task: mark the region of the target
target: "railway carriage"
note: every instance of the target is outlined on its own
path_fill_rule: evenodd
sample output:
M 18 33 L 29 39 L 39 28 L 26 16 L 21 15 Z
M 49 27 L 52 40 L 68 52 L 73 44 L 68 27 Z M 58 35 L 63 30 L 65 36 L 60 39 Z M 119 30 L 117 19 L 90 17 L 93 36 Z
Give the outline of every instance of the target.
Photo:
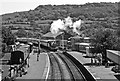
M 74 50 L 77 51 L 79 50 L 79 46 L 75 43 L 80 43 L 84 40 L 82 40 L 83 38 L 79 36 L 75 36 L 70 38 L 71 40 L 71 47 L 73 48 L 71 48 L 74 52 Z
M 90 47 L 93 40 L 93 39 L 89 37 L 85 37 L 76 36 L 74 37 L 71 38 L 71 43 L 72 47 L 71 45 L 72 49 L 73 50 L 78 51 L 86 53 L 86 47 Z

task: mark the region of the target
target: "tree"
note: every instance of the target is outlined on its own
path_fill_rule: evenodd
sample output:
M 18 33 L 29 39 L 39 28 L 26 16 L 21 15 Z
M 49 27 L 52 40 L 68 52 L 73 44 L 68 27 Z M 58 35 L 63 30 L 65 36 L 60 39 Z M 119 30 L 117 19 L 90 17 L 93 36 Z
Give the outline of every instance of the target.
M 34 37 L 40 39 L 38 38 L 42 36 L 42 33 L 40 32 L 35 32 Z
M 31 38 L 35 35 L 34 34 L 30 32 L 26 32 L 27 34 L 26 33 L 27 36 L 25 37 Z
M 7 44 L 8 45 L 14 44 L 15 40 L 16 40 L 15 35 L 14 36 L 9 28 L 2 27 L 2 37 L 3 41 L 2 42 Z
M 94 43 L 96 44 L 94 45 L 101 45 L 105 47 L 107 48 L 105 49 L 111 49 L 113 44 L 109 41 L 113 41 L 115 40 L 111 38 L 114 38 L 115 34 L 114 35 L 114 30 L 107 28 L 108 29 L 102 28 L 100 28 L 96 30 L 93 36 L 95 39 Z
M 120 27 L 117 31 L 117 34 L 120 38 Z M 120 24 L 120 23 L 119 22 L 119 24 Z
M 19 29 L 18 31 L 14 33 L 16 36 L 21 37 L 27 37 L 28 34 L 27 33 L 24 29 Z
M 114 45 L 118 42 L 115 41 L 117 40 L 113 38 L 115 38 L 114 31 L 114 30 L 107 28 L 108 29 L 102 28 L 99 29 L 98 28 L 93 36 L 94 37 L 93 46 L 94 46 L 97 53 L 100 53 L 98 52 L 102 53 L 103 63 L 103 64 L 107 63 L 107 54 L 106 49 L 113 49 Z

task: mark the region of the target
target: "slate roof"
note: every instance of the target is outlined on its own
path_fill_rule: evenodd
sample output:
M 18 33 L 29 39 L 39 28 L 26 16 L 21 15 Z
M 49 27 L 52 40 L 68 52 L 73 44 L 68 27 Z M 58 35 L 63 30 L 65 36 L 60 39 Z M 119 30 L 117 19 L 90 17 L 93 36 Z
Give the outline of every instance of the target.
M 54 34 L 50 32 L 47 33 L 41 37 L 46 37 L 55 38 L 63 33 L 61 32 L 60 32 L 56 34 Z

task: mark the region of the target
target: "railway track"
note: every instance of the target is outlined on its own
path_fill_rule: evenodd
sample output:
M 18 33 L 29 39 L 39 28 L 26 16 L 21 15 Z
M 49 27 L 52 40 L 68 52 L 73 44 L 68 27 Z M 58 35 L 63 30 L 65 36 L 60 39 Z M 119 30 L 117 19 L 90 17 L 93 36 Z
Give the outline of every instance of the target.
M 72 81 L 86 81 L 86 80 L 83 75 L 79 69 L 80 68 L 76 68 L 78 67 L 73 63 L 71 59 L 67 58 L 64 54 L 63 56 L 63 53 L 53 53 L 55 52 L 48 54 L 50 59 L 51 68 L 49 69 L 51 69 L 49 74 L 49 78 L 47 79 L 54 81 L 55 81 L 59 79 L 61 81 L 69 81 L 67 80 Z
M 50 55 L 49 53 L 50 62 L 51 66 L 50 70 L 49 79 L 51 79 L 53 81 L 54 79 L 54 81 L 59 79 L 59 80 L 63 79 L 63 75 L 61 74 L 63 74 L 62 67 L 61 67 L 59 62 L 57 58 L 51 53 Z

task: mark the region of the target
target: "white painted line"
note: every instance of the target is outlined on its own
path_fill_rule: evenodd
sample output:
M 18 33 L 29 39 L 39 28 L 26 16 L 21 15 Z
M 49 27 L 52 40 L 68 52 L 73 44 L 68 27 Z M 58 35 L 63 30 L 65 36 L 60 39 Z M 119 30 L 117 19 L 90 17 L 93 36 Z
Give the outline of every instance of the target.
M 47 53 L 43 53 L 47 55 L 45 68 L 43 74 L 42 79 L 43 79 L 47 80 L 49 75 L 50 68 L 50 64 L 49 57 Z
M 45 80 L 46 79 L 47 80 L 49 75 L 50 69 L 50 63 L 48 54 L 47 53 L 48 59 L 48 70 L 46 76 Z
M 2 81 L 2 74 L 0 72 L 0 81 Z

